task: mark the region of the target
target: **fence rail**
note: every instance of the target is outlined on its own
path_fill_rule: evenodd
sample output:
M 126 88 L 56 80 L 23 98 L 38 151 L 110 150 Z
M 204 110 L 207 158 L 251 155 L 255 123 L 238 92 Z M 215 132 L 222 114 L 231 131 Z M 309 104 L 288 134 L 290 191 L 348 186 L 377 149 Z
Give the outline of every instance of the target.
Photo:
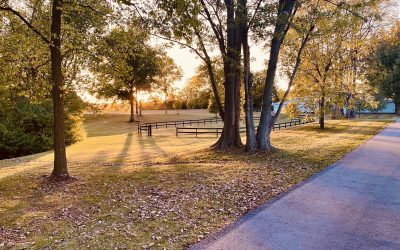
M 183 126 L 187 125 L 191 126 L 194 125 L 198 125 L 210 123 L 210 124 L 215 123 L 221 122 L 223 120 L 220 118 L 207 118 L 207 119 L 187 120 L 174 121 L 158 122 L 140 123 L 136 126 L 138 126 L 138 133 L 142 134 L 142 131 L 147 131 L 150 129 L 167 128 L 172 127 Z
M 222 133 L 223 129 L 221 128 L 214 128 L 210 127 L 206 128 L 202 127 L 190 127 L 192 128 L 186 127 L 176 127 L 176 136 L 178 136 L 181 134 L 195 134 L 196 138 L 198 135 L 207 134 L 213 134 L 217 137 Z M 273 130 L 278 129 L 278 130 L 282 129 L 301 125 L 309 123 L 315 122 L 315 120 L 303 121 L 300 120 L 300 118 L 295 118 L 297 119 L 293 119 L 289 122 L 278 123 L 274 125 Z M 246 128 L 244 127 L 240 127 L 239 130 L 241 133 L 246 132 Z

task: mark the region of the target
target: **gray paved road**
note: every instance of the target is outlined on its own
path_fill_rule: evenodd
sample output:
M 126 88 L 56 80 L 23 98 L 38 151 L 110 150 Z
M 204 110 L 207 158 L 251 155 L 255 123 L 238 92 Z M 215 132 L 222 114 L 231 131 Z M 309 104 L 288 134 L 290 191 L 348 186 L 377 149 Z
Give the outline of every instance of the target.
M 398 121 L 385 129 L 380 133 L 321 173 L 300 185 L 285 195 L 244 216 L 235 223 L 220 232 L 192 247 L 192 249 L 356 249 L 400 249 L 400 122 Z

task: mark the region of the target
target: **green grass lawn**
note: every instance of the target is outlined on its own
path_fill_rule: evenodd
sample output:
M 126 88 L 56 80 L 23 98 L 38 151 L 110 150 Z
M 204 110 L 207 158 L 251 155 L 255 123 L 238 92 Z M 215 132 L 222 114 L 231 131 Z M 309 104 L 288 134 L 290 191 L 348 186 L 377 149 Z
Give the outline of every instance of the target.
M 109 115 L 102 118 L 91 118 L 86 122 L 89 138 L 68 148 L 68 153 L 70 172 L 76 179 L 62 183 L 51 183 L 45 178 L 51 171 L 52 152 L 15 159 L 0 161 L 0 248 L 27 248 L 40 249 L 45 247 L 71 249 L 109 249 L 113 248 L 132 249 L 155 248 L 179 249 L 189 246 L 275 196 L 334 162 L 385 127 L 394 118 L 386 116 L 379 119 L 358 119 L 342 121 L 328 121 L 326 130 L 320 131 L 317 124 L 310 124 L 300 127 L 274 132 L 271 140 L 279 150 L 272 154 L 245 154 L 237 151 L 228 153 L 209 151 L 208 146 L 215 142 L 216 138 L 176 138 L 172 129 L 156 131 L 153 137 L 139 136 L 123 118 Z

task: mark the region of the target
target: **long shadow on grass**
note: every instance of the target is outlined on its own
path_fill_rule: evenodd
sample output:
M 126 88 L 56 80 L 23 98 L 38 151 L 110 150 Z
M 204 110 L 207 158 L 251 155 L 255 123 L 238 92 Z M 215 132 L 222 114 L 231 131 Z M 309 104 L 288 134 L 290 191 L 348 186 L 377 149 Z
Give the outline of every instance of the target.
M 123 147 L 120 153 L 117 158 L 117 161 L 124 162 L 124 161 L 128 155 L 128 153 L 130 149 L 132 142 L 133 132 L 130 132 L 127 136 Z
M 168 157 L 168 153 L 164 151 L 161 147 L 157 145 L 157 143 L 154 139 L 154 138 L 150 136 L 146 137 L 139 136 L 138 139 L 139 146 L 141 157 L 142 160 L 147 163 L 150 162 L 151 158 L 153 158 L 153 156 L 151 156 L 155 153 L 157 153 L 157 154 L 154 158 L 156 157 L 163 156 Z

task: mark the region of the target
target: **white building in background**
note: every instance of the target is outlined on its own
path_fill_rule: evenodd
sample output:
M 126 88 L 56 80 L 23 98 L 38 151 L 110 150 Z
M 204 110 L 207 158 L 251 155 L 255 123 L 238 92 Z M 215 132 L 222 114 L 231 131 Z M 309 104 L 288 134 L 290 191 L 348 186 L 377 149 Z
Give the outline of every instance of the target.
M 367 114 L 373 113 L 384 114 L 395 114 L 396 112 L 396 108 L 394 102 L 390 101 L 386 101 L 385 105 L 381 109 L 377 110 L 370 110 L 364 109 L 359 112 L 357 109 L 356 113 Z
M 301 112 L 305 113 L 309 113 L 312 111 L 307 109 L 302 105 L 300 103 L 299 107 L 298 107 Z M 273 103 L 273 110 L 274 112 L 277 111 L 277 110 L 279 106 L 280 102 L 277 102 Z M 287 105 L 289 102 L 287 101 L 283 103 L 282 110 L 283 114 L 285 111 L 285 109 Z

